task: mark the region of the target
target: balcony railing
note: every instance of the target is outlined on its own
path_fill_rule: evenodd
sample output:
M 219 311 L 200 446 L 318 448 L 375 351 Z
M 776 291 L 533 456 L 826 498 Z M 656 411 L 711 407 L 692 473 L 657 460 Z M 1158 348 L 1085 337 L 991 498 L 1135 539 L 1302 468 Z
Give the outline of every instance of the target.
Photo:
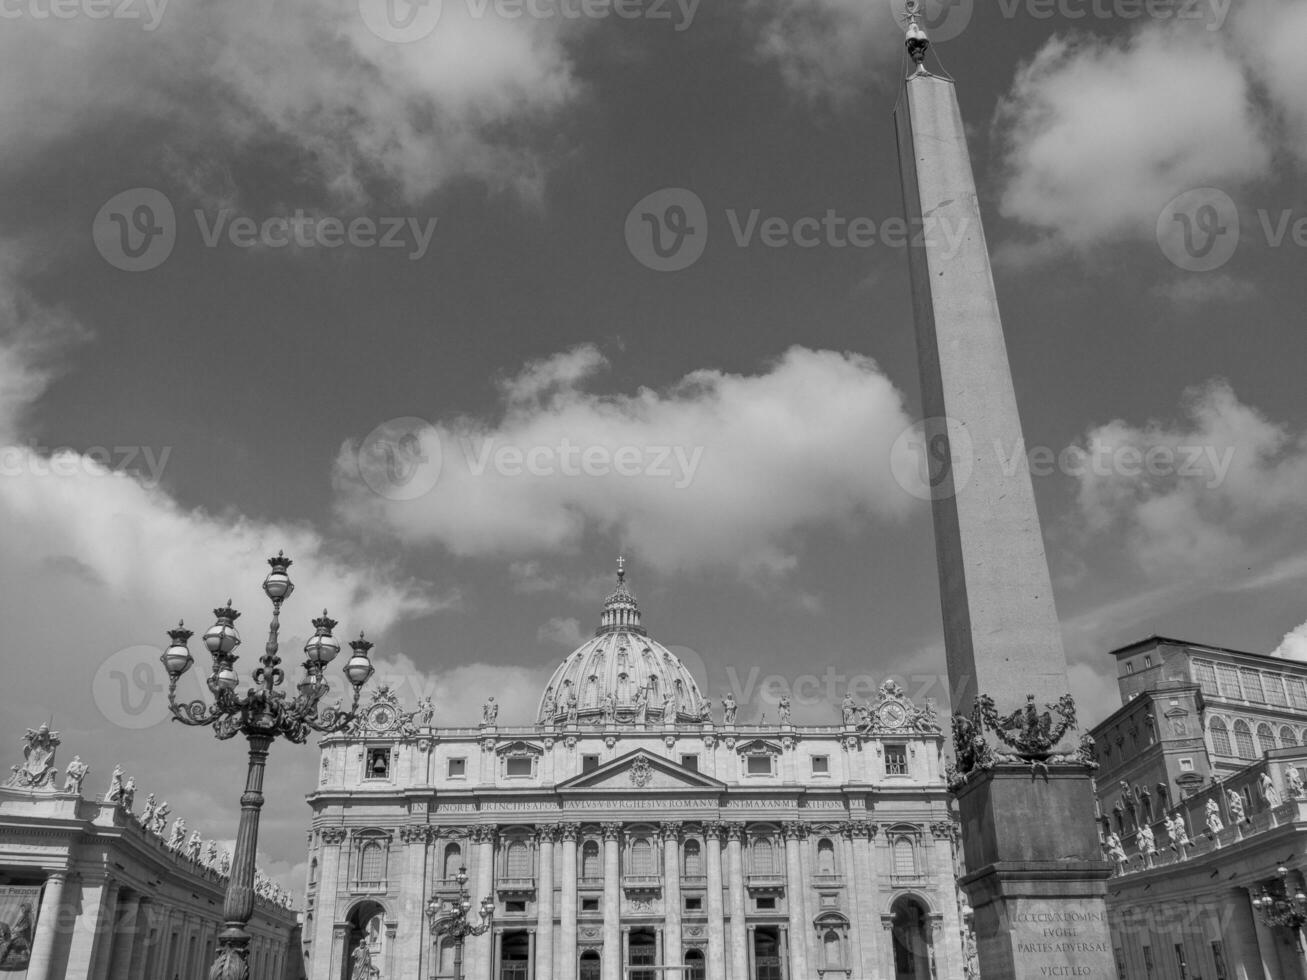
M 765 891 L 776 892 L 783 891 L 785 884 L 785 876 L 778 872 L 751 872 L 746 877 L 746 882 L 749 889 L 753 891 Z
M 843 887 L 844 883 L 844 875 L 837 873 L 819 873 L 812 875 L 811 881 L 813 885 L 817 887 Z
M 535 892 L 535 878 L 531 875 L 521 877 L 508 877 L 500 878 L 496 884 L 496 888 L 501 897 L 506 896 L 514 896 L 529 895 Z
M 604 888 L 604 880 L 602 876 L 583 876 L 578 878 L 578 888 L 592 890 Z
M 682 888 L 705 888 L 707 880 L 706 874 L 683 874 L 681 878 Z
M 890 883 L 892 888 L 921 886 L 926 884 L 926 875 L 923 873 L 897 874 L 892 873 L 890 876 Z
M 655 892 L 662 889 L 662 876 L 658 874 L 624 874 L 621 880 L 622 888 L 628 892 Z

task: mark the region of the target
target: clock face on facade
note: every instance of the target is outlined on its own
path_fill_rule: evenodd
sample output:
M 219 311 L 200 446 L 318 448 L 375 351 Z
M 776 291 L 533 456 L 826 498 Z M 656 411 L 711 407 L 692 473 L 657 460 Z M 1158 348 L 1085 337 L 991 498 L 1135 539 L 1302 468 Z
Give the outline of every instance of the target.
M 906 711 L 902 705 L 894 702 L 890 702 L 881 706 L 878 711 L 878 719 L 885 728 L 899 728 L 906 722 Z
M 368 723 L 370 727 L 376 730 L 383 730 L 389 727 L 392 717 L 392 713 L 390 708 L 383 705 L 372 708 L 368 715 Z

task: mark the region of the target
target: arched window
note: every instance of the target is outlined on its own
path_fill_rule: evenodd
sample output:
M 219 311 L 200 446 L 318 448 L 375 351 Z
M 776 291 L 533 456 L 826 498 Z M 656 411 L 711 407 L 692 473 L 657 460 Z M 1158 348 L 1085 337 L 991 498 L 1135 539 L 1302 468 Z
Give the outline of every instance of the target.
M 829 839 L 823 838 L 818 842 L 817 855 L 817 874 L 835 874 L 835 855 L 833 843 Z
M 1238 756 L 1243 759 L 1252 760 L 1256 759 L 1257 755 L 1254 745 L 1250 728 L 1246 722 L 1241 719 L 1234 723 L 1234 734 L 1235 746 Z
M 361 884 L 378 885 L 384 880 L 385 862 L 385 854 L 382 844 L 375 841 L 365 843 L 360 852 L 359 865 L 359 880 Z
M 917 872 L 916 854 L 914 845 L 911 839 L 907 837 L 899 837 L 894 842 L 892 848 L 894 874 L 898 876 L 915 876 Z
M 311 861 L 308 878 L 308 885 L 310 889 L 316 886 L 318 877 L 318 862 L 316 858 Z
M 1209 728 L 1212 742 L 1213 754 L 1220 756 L 1229 756 L 1233 754 L 1227 725 L 1221 717 L 1214 717 L 1210 723 Z
M 650 842 L 646 839 L 641 838 L 636 840 L 632 843 L 630 855 L 631 865 L 631 873 L 635 875 L 651 875 L 655 873 L 653 863 L 653 852 Z
M 838 970 L 843 969 L 843 957 L 842 942 L 838 933 L 833 929 L 828 929 L 824 934 L 822 939 L 825 964 L 825 968 L 829 970 Z
M 1283 726 L 1280 730 L 1279 736 L 1282 746 L 1287 747 L 1295 747 L 1298 743 L 1293 729 L 1288 726 Z
M 1263 723 L 1257 727 L 1257 737 L 1258 743 L 1262 752 L 1270 751 L 1278 747 L 1273 729 L 1269 724 Z
M 697 840 L 692 839 L 686 841 L 684 845 L 684 875 L 689 876 L 701 876 L 705 874 L 700 845 Z
M 599 847 L 596 841 L 585 841 L 582 850 L 582 861 L 581 878 L 598 878 L 602 876 L 599 857 Z
M 452 879 L 456 878 L 463 861 L 461 846 L 456 843 L 450 843 L 445 847 L 443 865 L 443 878 Z
M 755 874 L 769 874 L 774 873 L 773 856 L 773 847 L 770 839 L 763 838 L 753 841 L 752 869 Z
M 509 878 L 526 878 L 531 877 L 533 872 L 530 852 L 526 844 L 520 841 L 515 841 L 509 844 L 506 854 L 506 873 Z

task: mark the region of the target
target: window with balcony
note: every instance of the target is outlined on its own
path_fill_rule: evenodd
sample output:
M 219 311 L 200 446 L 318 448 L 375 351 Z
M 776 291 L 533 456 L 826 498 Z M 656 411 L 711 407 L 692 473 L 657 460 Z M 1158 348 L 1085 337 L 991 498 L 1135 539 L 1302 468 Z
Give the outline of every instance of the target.
M 358 854 L 356 885 L 363 889 L 380 889 L 385 887 L 386 871 L 386 848 L 384 842 L 377 840 L 368 840 L 361 844 Z
M 906 745 L 899 744 L 885 745 L 885 771 L 887 775 L 908 775 L 907 750 Z
M 533 866 L 531 853 L 526 844 L 520 841 L 516 841 L 509 844 L 506 853 L 506 877 L 519 879 L 533 877 Z
M 691 839 L 684 842 L 683 855 L 684 875 L 688 877 L 702 877 L 705 873 L 701 848 L 699 841 Z
M 823 837 L 817 844 L 817 874 L 831 875 L 836 873 L 835 862 L 835 853 L 832 841 Z
M 600 862 L 599 844 L 593 840 L 584 842 L 582 850 L 581 878 L 602 878 L 602 868 Z
M 1239 758 L 1247 760 L 1254 760 L 1258 757 L 1253 741 L 1251 729 L 1246 722 L 1241 719 L 1234 723 L 1234 736 L 1236 752 Z
M 896 877 L 915 877 L 918 873 L 917 857 L 915 843 L 910 837 L 900 836 L 893 841 L 892 848 L 892 860 L 893 872 Z
M 637 839 L 632 843 L 630 853 L 630 863 L 629 874 L 639 876 L 647 876 L 655 874 L 653 847 L 648 839 Z
M 443 869 L 443 878 L 451 881 L 456 878 L 463 863 L 461 844 L 451 843 L 444 848 Z
M 776 873 L 774 848 L 770 839 L 762 838 L 753 841 L 751 869 L 753 873 L 759 875 L 768 875 Z
M 1213 754 L 1220 756 L 1229 756 L 1233 754 L 1228 727 L 1223 719 L 1219 717 L 1214 717 L 1209 724 L 1209 730 L 1211 737 Z

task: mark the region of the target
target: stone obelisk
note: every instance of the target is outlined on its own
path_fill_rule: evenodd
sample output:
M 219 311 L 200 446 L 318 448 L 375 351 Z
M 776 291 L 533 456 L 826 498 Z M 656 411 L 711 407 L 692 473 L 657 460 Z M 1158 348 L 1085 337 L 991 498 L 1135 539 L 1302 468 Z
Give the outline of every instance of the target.
M 1007 461 L 1024 443 L 971 164 L 954 82 L 924 69 L 929 40 L 914 19 L 907 32 L 912 73 L 905 80 L 895 115 L 906 218 L 923 232 L 909 251 L 937 555 L 958 764 L 951 785 L 959 800 L 967 874 L 961 882 L 973 908 L 981 976 L 986 980 L 1069 977 L 1115 980 L 1104 899 L 1108 868 L 1096 832 L 1090 765 L 1065 739 L 1076 734 L 1065 656 L 1029 470 Z

